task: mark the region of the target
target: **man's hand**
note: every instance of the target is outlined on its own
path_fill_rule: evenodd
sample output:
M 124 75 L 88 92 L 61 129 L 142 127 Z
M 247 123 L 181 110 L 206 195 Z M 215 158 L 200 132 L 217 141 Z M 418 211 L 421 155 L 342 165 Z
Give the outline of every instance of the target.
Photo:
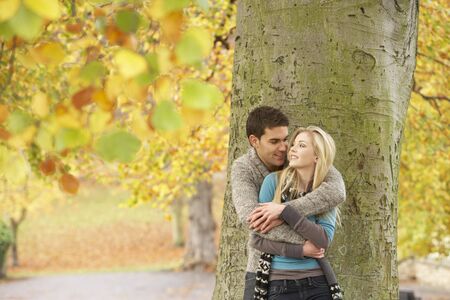
M 324 252 L 325 252 L 323 248 L 319 248 L 314 245 L 313 243 L 308 240 L 307 240 L 303 246 L 303 256 L 305 257 L 320 258 L 324 257 Z
M 269 218 L 274 219 L 278 219 L 286 205 L 270 202 L 266 203 L 262 203 L 255 209 L 253 211 L 247 219 L 248 223 L 254 223 L 254 222 L 259 219 L 261 223 L 265 221 Z
M 264 233 L 268 233 L 271 229 L 284 223 L 284 221 L 280 219 L 276 218 L 278 219 L 271 219 L 273 220 L 268 219 L 263 223 L 257 227 L 252 227 L 251 223 L 250 225 L 250 229 L 251 228 L 255 231 L 256 231 L 266 234 Z

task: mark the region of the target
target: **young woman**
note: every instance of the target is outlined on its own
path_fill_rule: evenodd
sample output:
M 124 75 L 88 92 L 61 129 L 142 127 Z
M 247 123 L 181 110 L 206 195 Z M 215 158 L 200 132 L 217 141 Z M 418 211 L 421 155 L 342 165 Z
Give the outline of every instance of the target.
M 321 255 L 317 259 L 303 257 L 301 251 L 297 251 L 298 256 L 291 255 L 298 245 L 270 241 L 254 234 L 251 240 L 251 246 L 263 252 L 258 268 L 255 292 L 255 299 L 313 299 L 317 300 L 342 299 L 341 291 L 328 260 Z M 333 162 L 335 154 L 335 144 L 331 136 L 319 127 L 311 126 L 305 128 L 298 128 L 290 138 L 288 156 L 289 166 L 282 171 L 269 174 L 265 179 L 262 185 L 259 198 L 259 202 L 268 202 L 272 201 L 282 203 L 303 196 L 315 189 L 321 184 Z M 306 217 L 293 210 L 283 210 L 285 221 L 297 232 L 317 246 L 323 248 L 327 248 L 334 235 L 337 213 L 336 207 L 321 215 Z M 281 256 L 285 253 L 290 253 L 289 257 Z

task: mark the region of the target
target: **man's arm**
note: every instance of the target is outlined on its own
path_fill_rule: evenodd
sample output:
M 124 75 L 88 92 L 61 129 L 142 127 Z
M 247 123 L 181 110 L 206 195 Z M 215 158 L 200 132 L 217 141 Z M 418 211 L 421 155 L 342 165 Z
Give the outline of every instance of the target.
M 302 197 L 287 202 L 286 205 L 291 206 L 306 216 L 325 213 L 344 201 L 346 197 L 345 184 L 341 174 L 333 165 L 324 180 L 317 189 Z
M 250 240 L 250 245 L 254 248 L 258 250 L 272 254 L 295 258 L 303 258 L 303 256 L 316 257 L 321 257 L 319 256 L 313 256 L 323 254 L 323 248 L 327 248 L 334 237 L 336 218 L 336 209 L 332 209 L 332 210 L 322 215 L 317 218 L 317 224 L 301 216 L 296 215 L 296 210 L 289 211 L 293 214 L 286 216 L 286 218 L 291 227 L 296 228 L 297 232 L 303 234 L 308 240 L 303 247 L 299 245 L 282 242 L 271 241 L 253 233 Z M 300 220 L 295 223 L 290 223 L 296 220 Z
M 345 200 L 345 185 L 341 175 L 337 169 L 332 166 L 330 170 L 321 185 L 317 189 L 303 197 L 289 201 L 285 205 L 292 207 L 303 215 L 314 215 L 326 212 L 327 211 L 341 203 Z M 251 227 L 259 231 L 266 233 L 273 228 L 277 219 L 279 219 L 281 214 L 286 207 L 282 205 L 274 203 L 269 203 L 259 207 L 252 212 L 250 219 Z
M 231 179 L 232 199 L 236 212 L 241 223 L 243 223 L 248 229 L 248 224 L 246 220 L 251 213 L 258 205 L 258 199 L 259 187 L 253 182 L 250 167 L 245 165 L 246 164 L 238 159 L 232 164 L 231 175 Z
M 259 189 L 261 188 L 253 182 L 250 166 L 248 166 L 242 161 L 238 159 L 232 164 L 231 177 L 232 199 L 236 212 L 240 221 L 249 229 L 247 219 L 253 210 L 258 207 Z M 283 224 L 273 229 L 271 232 L 262 236 L 272 240 L 276 240 L 298 244 L 303 244 L 305 240 L 288 226 L 287 224 Z

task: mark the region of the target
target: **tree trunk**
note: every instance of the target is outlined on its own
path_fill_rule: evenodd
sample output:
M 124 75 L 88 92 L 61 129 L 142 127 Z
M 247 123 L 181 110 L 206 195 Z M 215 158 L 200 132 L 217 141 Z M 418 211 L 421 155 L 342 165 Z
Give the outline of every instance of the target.
M 18 232 L 20 224 L 24 221 L 27 213 L 27 209 L 23 208 L 22 207 L 21 214 L 18 220 L 13 219 L 11 216 L 10 221 L 10 226 L 12 233 L 13 237 L 13 241 L 11 245 L 11 253 L 13 262 L 13 266 L 16 267 L 20 266 L 20 264 L 18 252 Z
M 398 170 L 403 126 L 409 101 L 415 65 L 418 3 L 414 0 L 299 1 L 295 0 L 268 1 L 244 0 L 238 2 L 237 31 L 235 52 L 229 157 L 229 165 L 247 150 L 248 145 L 245 129 L 245 122 L 249 111 L 257 106 L 266 105 L 277 107 L 287 114 L 292 128 L 314 124 L 323 128 L 333 136 L 337 145 L 336 166 L 343 173 L 347 189 L 347 200 L 341 207 L 343 226 L 337 228 L 336 236 L 328 255 L 344 289 L 346 299 L 398 299 L 398 284 L 396 250 Z M 246 263 L 245 245 L 247 237 L 238 222 L 231 200 L 231 193 L 228 185 L 225 200 L 214 299 L 242 299 L 243 281 Z
M 171 204 L 172 212 L 172 233 L 173 245 L 177 247 L 183 247 L 184 245 L 183 224 L 182 212 L 183 208 L 183 203 L 182 199 L 175 199 L 172 205 Z
M 184 259 L 184 268 L 189 269 L 202 270 L 209 269 L 215 265 L 216 259 L 216 248 L 214 242 L 214 235 L 216 226 L 213 219 L 212 210 L 213 188 L 211 182 L 203 181 L 197 184 L 197 193 L 189 202 L 189 233 L 187 241 L 186 252 Z

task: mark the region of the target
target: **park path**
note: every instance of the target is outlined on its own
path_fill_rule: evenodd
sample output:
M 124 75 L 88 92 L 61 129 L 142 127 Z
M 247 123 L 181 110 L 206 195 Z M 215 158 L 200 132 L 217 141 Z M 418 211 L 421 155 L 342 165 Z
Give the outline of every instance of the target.
M 212 295 L 214 286 L 214 274 L 210 273 L 190 272 L 133 272 L 129 273 L 107 273 L 72 275 L 64 275 L 44 276 L 8 281 L 0 283 L 0 300 L 107 300 L 150 300 L 154 299 L 163 300 L 167 299 L 176 300 L 210 300 Z M 422 286 L 412 283 L 403 283 L 400 288 L 411 290 L 422 300 L 450 300 L 450 293 L 441 289 Z
M 101 300 L 146 300 L 155 299 L 162 300 L 166 299 L 181 300 L 210 300 L 214 286 L 214 274 L 194 272 L 133 272 L 131 273 L 109 273 L 74 275 L 62 275 L 35 277 L 27 279 L 20 279 L 0 284 L 0 300 Z

